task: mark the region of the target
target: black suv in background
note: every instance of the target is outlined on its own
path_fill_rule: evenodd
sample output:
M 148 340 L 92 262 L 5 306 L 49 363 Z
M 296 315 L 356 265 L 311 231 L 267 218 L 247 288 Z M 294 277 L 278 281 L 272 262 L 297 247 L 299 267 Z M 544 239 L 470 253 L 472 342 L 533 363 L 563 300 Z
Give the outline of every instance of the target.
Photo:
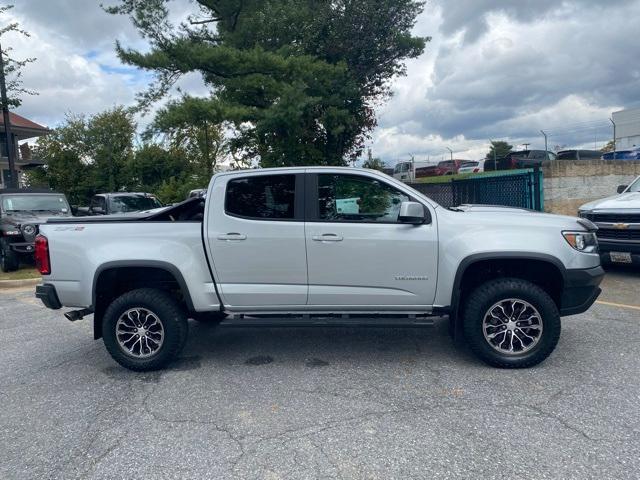
M 129 213 L 150 210 L 163 207 L 163 204 L 153 195 L 148 193 L 134 192 L 118 192 L 114 193 L 106 193 L 94 195 L 91 200 L 89 207 L 81 207 L 77 209 L 77 215 L 107 215 Z
M 601 159 L 602 152 L 594 150 L 566 150 L 558 152 L 557 157 L 558 160 L 590 160 Z
M 48 190 L 22 189 L 0 189 L 0 269 L 5 272 L 15 271 L 19 268 L 20 260 L 33 255 L 35 238 L 38 233 L 38 226 L 52 217 L 66 217 L 71 216 L 71 211 L 66 197 L 62 194 L 52 192 Z

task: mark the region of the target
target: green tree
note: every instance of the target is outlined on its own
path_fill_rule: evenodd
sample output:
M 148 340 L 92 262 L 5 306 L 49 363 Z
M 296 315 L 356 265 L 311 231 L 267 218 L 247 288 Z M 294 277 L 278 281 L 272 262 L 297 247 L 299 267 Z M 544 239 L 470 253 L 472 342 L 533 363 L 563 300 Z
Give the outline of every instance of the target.
M 4 73 L 6 78 L 7 98 L 8 107 L 18 107 L 21 103 L 21 97 L 23 94 L 34 95 L 38 93 L 25 87 L 22 80 L 23 67 L 30 63 L 34 62 L 36 58 L 31 57 L 24 59 L 17 59 L 10 55 L 12 48 L 4 46 L 1 52 L 4 63 Z M 0 42 L 5 43 L 4 35 L 14 33 L 29 37 L 30 35 L 27 31 L 23 30 L 17 22 L 5 23 L 0 28 Z M 15 5 L 7 5 L 5 6 L 0 6 L 0 15 L 6 14 Z
M 219 161 L 228 154 L 228 146 L 224 134 L 224 126 L 210 120 L 207 102 L 197 98 L 185 97 L 179 101 L 170 102 L 168 107 L 159 110 L 152 127 L 153 131 L 164 134 L 168 142 L 175 148 L 184 151 L 189 164 L 190 169 L 203 185 L 207 184 Z
M 46 161 L 44 166 L 28 172 L 27 176 L 29 185 L 47 185 L 56 190 L 65 193 L 73 204 L 85 204 L 90 196 L 99 192 L 124 190 L 130 182 L 128 167 L 133 157 L 133 139 L 136 127 L 131 114 L 121 107 L 114 108 L 90 117 L 68 115 L 64 124 L 52 131 L 49 135 L 40 138 L 33 155 Z
M 131 160 L 133 153 L 133 141 L 136 130 L 136 125 L 130 112 L 120 105 L 97 114 L 89 118 L 85 127 L 85 138 L 86 154 L 91 160 L 93 165 L 94 181 L 97 188 L 108 191 L 118 191 L 127 185 L 128 179 L 126 172 L 126 165 Z
M 368 149 L 367 155 L 367 159 L 363 163 L 363 168 L 367 168 L 376 170 L 380 171 L 384 171 L 385 167 L 385 163 L 381 159 L 377 157 L 373 157 L 371 149 Z
M 188 173 L 188 164 L 185 153 L 177 149 L 169 149 L 165 148 L 161 145 L 152 143 L 146 143 L 136 149 L 132 157 L 125 167 L 124 172 L 127 179 L 126 190 L 133 191 L 155 192 L 160 185 L 171 178 L 179 178 Z
M 166 0 L 120 0 L 118 5 L 106 9 L 109 13 L 129 15 L 134 24 L 151 45 L 151 51 L 143 53 L 117 45 L 117 53 L 124 62 L 157 73 L 157 80 L 141 98 L 141 105 L 145 106 L 166 94 L 181 75 L 198 71 L 213 93 L 209 98 L 199 100 L 199 108 L 208 122 L 216 125 L 228 119 L 234 127 L 230 147 L 235 158 L 259 159 L 262 166 L 275 166 L 317 164 L 342 165 L 360 155 L 367 136 L 376 123 L 374 107 L 390 93 L 389 85 L 392 77 L 405 74 L 404 59 L 419 57 L 429 39 L 414 37 L 410 33 L 424 2 L 412 0 L 196 0 L 200 13 L 178 27 L 171 24 Z M 178 108 L 194 99 L 186 97 L 169 108 Z
M 490 149 L 486 156 L 486 160 L 494 160 L 494 151 L 495 153 L 495 158 L 501 158 L 505 156 L 513 150 L 513 146 L 509 144 L 505 141 L 492 141 Z
M 86 118 L 81 116 L 67 116 L 65 123 L 52 131 L 49 135 L 40 138 L 33 151 L 34 156 L 45 161 L 45 166 L 26 171 L 27 185 L 34 187 L 49 187 L 66 194 L 70 202 L 75 205 L 84 204 L 89 196 L 93 194 L 95 189 L 92 184 L 92 176 L 91 167 L 86 160 L 86 147 L 85 142 Z
M 603 153 L 611 152 L 614 151 L 615 145 L 615 144 L 614 140 L 610 140 L 606 145 L 602 147 L 600 151 Z

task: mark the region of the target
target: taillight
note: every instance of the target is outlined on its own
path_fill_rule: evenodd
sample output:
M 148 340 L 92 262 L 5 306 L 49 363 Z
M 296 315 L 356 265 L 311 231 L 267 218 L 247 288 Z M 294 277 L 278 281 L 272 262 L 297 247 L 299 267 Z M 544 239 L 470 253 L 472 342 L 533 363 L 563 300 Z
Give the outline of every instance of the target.
M 49 252 L 48 241 L 46 237 L 42 235 L 38 235 L 35 239 L 35 262 L 37 270 L 39 271 L 41 275 L 49 275 L 51 272 Z

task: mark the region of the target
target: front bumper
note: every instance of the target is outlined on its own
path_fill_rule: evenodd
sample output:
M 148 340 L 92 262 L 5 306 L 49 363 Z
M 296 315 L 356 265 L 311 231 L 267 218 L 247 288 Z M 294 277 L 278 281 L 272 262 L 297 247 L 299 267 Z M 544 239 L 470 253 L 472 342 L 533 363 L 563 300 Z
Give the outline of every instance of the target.
M 9 248 L 13 251 L 20 254 L 34 254 L 34 242 L 14 242 L 9 244 Z
M 615 240 L 603 238 L 598 239 L 601 262 L 607 264 L 612 263 L 611 261 L 610 252 L 625 252 L 630 253 L 633 265 L 640 265 L 640 242 L 627 241 L 621 240 Z
M 561 305 L 560 312 L 561 316 L 573 315 L 582 313 L 589 309 L 601 293 L 599 286 L 605 274 L 602 266 L 585 269 L 570 269 L 566 271 L 564 288 L 561 300 Z
M 50 284 L 44 284 L 36 286 L 36 297 L 40 299 L 47 308 L 56 310 L 61 308 L 62 306 L 58 297 L 56 290 L 54 286 Z

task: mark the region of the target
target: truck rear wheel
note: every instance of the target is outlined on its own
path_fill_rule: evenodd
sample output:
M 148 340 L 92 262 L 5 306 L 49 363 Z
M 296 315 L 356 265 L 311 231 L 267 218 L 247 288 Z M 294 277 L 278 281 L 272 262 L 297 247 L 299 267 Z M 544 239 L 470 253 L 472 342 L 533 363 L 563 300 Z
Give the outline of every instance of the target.
M 128 292 L 115 299 L 108 307 L 104 314 L 102 328 L 104 344 L 111 355 L 121 366 L 136 371 L 149 371 L 164 368 L 177 357 L 186 341 L 188 328 L 186 312 L 171 295 L 160 290 L 144 288 Z
M 560 316 L 556 305 L 551 297 L 543 289 L 532 283 L 518 278 L 504 278 L 490 281 L 476 288 L 469 296 L 464 306 L 463 323 L 465 336 L 473 352 L 485 362 L 493 366 L 504 368 L 523 368 L 533 366 L 543 361 L 552 353 L 559 339 L 561 328 Z
M 4 239 L 0 239 L 0 267 L 4 273 L 12 272 L 18 270 L 19 266 L 19 259 L 18 255 L 14 252 L 10 250 L 8 242 Z

